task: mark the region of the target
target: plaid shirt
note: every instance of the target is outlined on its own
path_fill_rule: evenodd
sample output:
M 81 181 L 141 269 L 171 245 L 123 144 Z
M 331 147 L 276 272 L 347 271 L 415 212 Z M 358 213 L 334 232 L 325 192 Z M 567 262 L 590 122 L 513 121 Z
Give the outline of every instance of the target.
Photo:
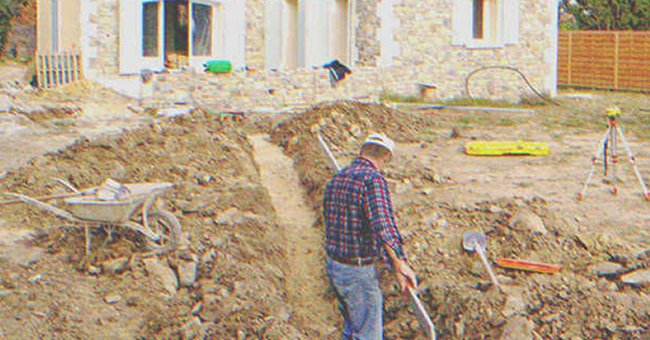
M 392 248 L 397 256 L 403 259 L 402 239 L 394 220 L 391 200 L 386 181 L 370 160 L 360 157 L 353 160 L 351 164 L 338 172 L 329 183 L 325 189 L 323 205 L 323 214 L 326 227 L 326 250 L 328 255 L 347 259 L 366 258 L 378 258 L 383 252 L 382 245 L 385 244 Z

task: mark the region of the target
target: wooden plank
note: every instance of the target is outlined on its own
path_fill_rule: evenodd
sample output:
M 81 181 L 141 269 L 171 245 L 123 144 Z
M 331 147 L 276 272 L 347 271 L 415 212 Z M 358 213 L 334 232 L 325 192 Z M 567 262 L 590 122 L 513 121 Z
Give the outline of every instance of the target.
M 40 58 L 40 55 L 36 54 L 35 61 L 36 68 L 37 82 L 37 87 L 41 87 L 42 78 L 41 74 L 42 66 Z

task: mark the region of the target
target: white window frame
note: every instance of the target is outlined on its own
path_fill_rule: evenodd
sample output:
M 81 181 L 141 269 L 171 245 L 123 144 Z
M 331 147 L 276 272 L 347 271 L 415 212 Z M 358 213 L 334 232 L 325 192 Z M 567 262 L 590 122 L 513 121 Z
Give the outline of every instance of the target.
M 266 16 L 265 30 L 267 39 L 265 43 L 266 48 L 265 63 L 267 69 L 286 69 L 310 67 L 319 67 L 328 62 L 338 58 L 342 64 L 352 65 L 356 55 L 354 30 L 355 22 L 356 0 L 345 0 L 346 6 L 338 6 L 337 0 L 297 0 L 297 13 L 296 32 L 289 33 L 289 26 L 288 6 L 284 0 L 266 0 L 265 7 Z M 341 34 L 332 27 L 342 27 L 339 20 L 334 17 L 337 10 L 344 8 L 347 13 L 347 17 L 344 23 L 347 38 L 344 46 L 337 46 L 344 48 L 337 51 L 333 34 Z M 292 59 L 295 65 L 289 65 L 287 53 L 293 53 L 288 47 L 287 37 L 296 36 L 296 54 Z M 274 18 L 268 16 L 280 16 L 280 18 Z M 270 39 L 280 39 L 274 41 Z
M 519 10 L 520 12 L 519 0 L 485 0 L 484 4 L 483 33 L 483 39 L 473 39 L 473 0 L 454 0 L 453 4 L 452 33 L 452 45 L 463 46 L 469 49 L 492 49 L 503 48 L 507 45 L 513 45 L 518 43 L 519 31 Z
M 503 21 L 502 12 L 503 5 L 502 0 L 483 0 L 483 14 L 482 23 L 483 39 L 477 39 L 473 37 L 474 14 L 473 12 L 470 18 L 472 29 L 471 39 L 467 41 L 466 47 L 470 48 L 474 48 L 478 49 L 483 48 L 500 48 L 504 47 L 503 38 L 503 25 L 500 23 Z M 472 0 L 472 11 L 473 11 L 473 2 L 477 0 Z
M 58 53 L 62 50 L 61 45 L 62 41 L 61 38 L 62 22 L 61 18 L 62 14 L 61 9 L 61 0 L 50 0 L 50 16 L 51 18 L 50 27 L 51 47 L 52 53 Z
M 189 8 L 188 47 L 188 54 L 190 66 L 196 71 L 202 71 L 204 63 L 212 59 L 223 57 L 223 36 L 223 1 L 219 0 L 189 0 L 188 3 Z M 193 18 L 193 8 L 194 4 L 206 5 L 211 7 L 212 11 L 211 23 L 212 27 L 212 36 L 211 53 L 207 56 L 194 56 L 194 50 L 193 32 L 195 24 Z

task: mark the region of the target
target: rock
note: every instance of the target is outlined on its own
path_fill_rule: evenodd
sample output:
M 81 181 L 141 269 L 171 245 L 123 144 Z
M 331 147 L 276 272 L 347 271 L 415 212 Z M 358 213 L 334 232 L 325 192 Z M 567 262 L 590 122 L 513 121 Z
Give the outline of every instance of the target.
M 196 280 L 197 271 L 198 263 L 194 261 L 181 261 L 178 267 L 178 274 L 179 282 L 181 287 L 188 287 L 193 285 Z
M 195 108 L 189 107 L 183 107 L 179 108 L 173 108 L 161 109 L 157 114 L 157 116 L 163 116 L 168 118 L 172 118 L 182 116 L 186 116 L 190 114 L 194 109 Z
M 131 263 L 130 258 L 126 257 L 121 257 L 101 263 L 102 270 L 106 273 L 112 274 L 113 275 L 121 273 L 131 268 Z
M 613 292 L 617 290 L 618 289 L 617 284 L 604 278 L 601 278 L 597 283 L 597 287 L 600 291 L 607 292 Z
M 591 273 L 600 277 L 613 277 L 617 275 L 621 270 L 623 266 L 617 263 L 607 262 L 597 264 L 590 267 Z
M 16 263 L 21 266 L 26 268 L 32 264 L 38 262 L 45 253 L 44 249 L 33 247 L 28 247 L 30 248 L 25 248 L 23 254 L 22 258 L 17 260 Z
M 195 315 L 199 314 L 202 309 L 203 305 L 202 301 L 200 301 L 196 303 L 191 310 L 191 314 L 194 315 Z
M 213 180 L 213 177 L 207 174 L 202 174 L 204 175 L 199 175 L 197 178 L 197 184 L 201 185 L 205 185 L 209 183 Z
M 540 320 L 543 323 L 552 323 L 555 321 L 560 320 L 561 316 L 559 313 L 548 313 L 550 314 L 546 314 L 541 317 Z
M 510 228 L 517 230 L 529 231 L 535 234 L 540 234 L 544 235 L 548 233 L 548 232 L 541 218 L 527 208 L 519 209 L 512 218 L 510 224 Z
M 87 273 L 91 275 L 98 275 L 102 273 L 102 268 L 100 267 L 98 267 L 90 265 L 88 267 Z
M 13 106 L 13 102 L 9 96 L 1 95 L 0 96 L 0 112 L 10 112 Z
M 221 316 L 224 312 L 223 305 L 219 296 L 215 294 L 205 294 L 202 301 L 203 307 L 199 313 L 199 315 L 202 321 L 214 322 L 218 322 Z
M 428 226 L 435 227 L 438 220 L 439 219 L 441 218 L 440 214 L 436 212 L 434 212 L 426 216 L 421 219 L 421 224 Z
M 288 304 L 280 303 L 276 305 L 275 304 L 273 311 L 273 316 L 278 320 L 284 322 L 288 322 L 292 314 L 292 309 Z
M 505 286 L 510 285 L 515 285 L 516 283 L 516 282 L 513 278 L 509 276 L 501 275 L 497 274 L 496 277 L 500 284 Z
M 646 269 L 642 270 L 639 270 L 626 274 L 621 277 L 621 281 L 626 284 L 634 286 L 645 286 L 650 285 L 650 269 Z
M 420 190 L 421 193 L 427 196 L 429 196 L 435 193 L 435 188 L 432 188 L 428 187 Z
M 507 324 L 505 325 L 504 330 L 501 336 L 501 340 L 521 340 L 534 339 L 533 331 L 534 325 L 532 322 L 525 317 L 521 316 L 517 316 L 509 320 Z
M 6 260 L 11 263 L 27 268 L 32 264 L 40 260 L 45 253 L 45 249 L 32 246 L 30 240 L 32 236 L 30 232 L 26 230 L 21 230 L 17 231 L 7 231 L 0 234 L 0 260 Z
M 243 222 L 244 218 L 244 214 L 239 210 L 235 208 L 231 208 L 219 214 L 217 218 L 215 219 L 215 223 L 219 225 L 226 225 L 239 224 Z
M 28 282 L 33 283 L 35 283 L 41 281 L 43 278 L 41 274 L 38 274 L 33 276 L 28 279 Z
M 182 339 L 195 339 L 197 336 L 202 327 L 202 323 L 199 317 L 193 317 L 192 319 L 182 326 Z
M 490 205 L 488 209 L 489 212 L 495 214 L 500 214 L 506 212 L 501 207 L 494 205 Z
M 143 260 L 147 272 L 157 278 L 162 287 L 167 293 L 171 295 L 175 295 L 178 288 L 178 281 L 176 276 L 173 270 L 167 265 L 162 263 L 159 259 L 154 257 Z
M 214 262 L 214 259 L 216 255 L 216 253 L 214 249 L 209 250 L 211 251 L 207 251 L 201 256 L 200 263 L 203 264 L 209 264 Z
M 111 294 L 104 297 L 104 301 L 109 304 L 114 304 L 122 300 L 122 298 L 120 295 L 116 294 Z

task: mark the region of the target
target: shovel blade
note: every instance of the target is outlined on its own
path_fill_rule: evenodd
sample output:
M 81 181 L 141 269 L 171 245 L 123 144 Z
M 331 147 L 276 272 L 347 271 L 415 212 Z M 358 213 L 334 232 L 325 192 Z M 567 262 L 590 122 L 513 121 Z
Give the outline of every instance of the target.
M 468 232 L 463 235 L 463 240 L 462 245 L 465 250 L 471 252 L 475 252 L 478 245 L 483 249 L 486 249 L 486 238 L 485 234 L 477 232 Z

